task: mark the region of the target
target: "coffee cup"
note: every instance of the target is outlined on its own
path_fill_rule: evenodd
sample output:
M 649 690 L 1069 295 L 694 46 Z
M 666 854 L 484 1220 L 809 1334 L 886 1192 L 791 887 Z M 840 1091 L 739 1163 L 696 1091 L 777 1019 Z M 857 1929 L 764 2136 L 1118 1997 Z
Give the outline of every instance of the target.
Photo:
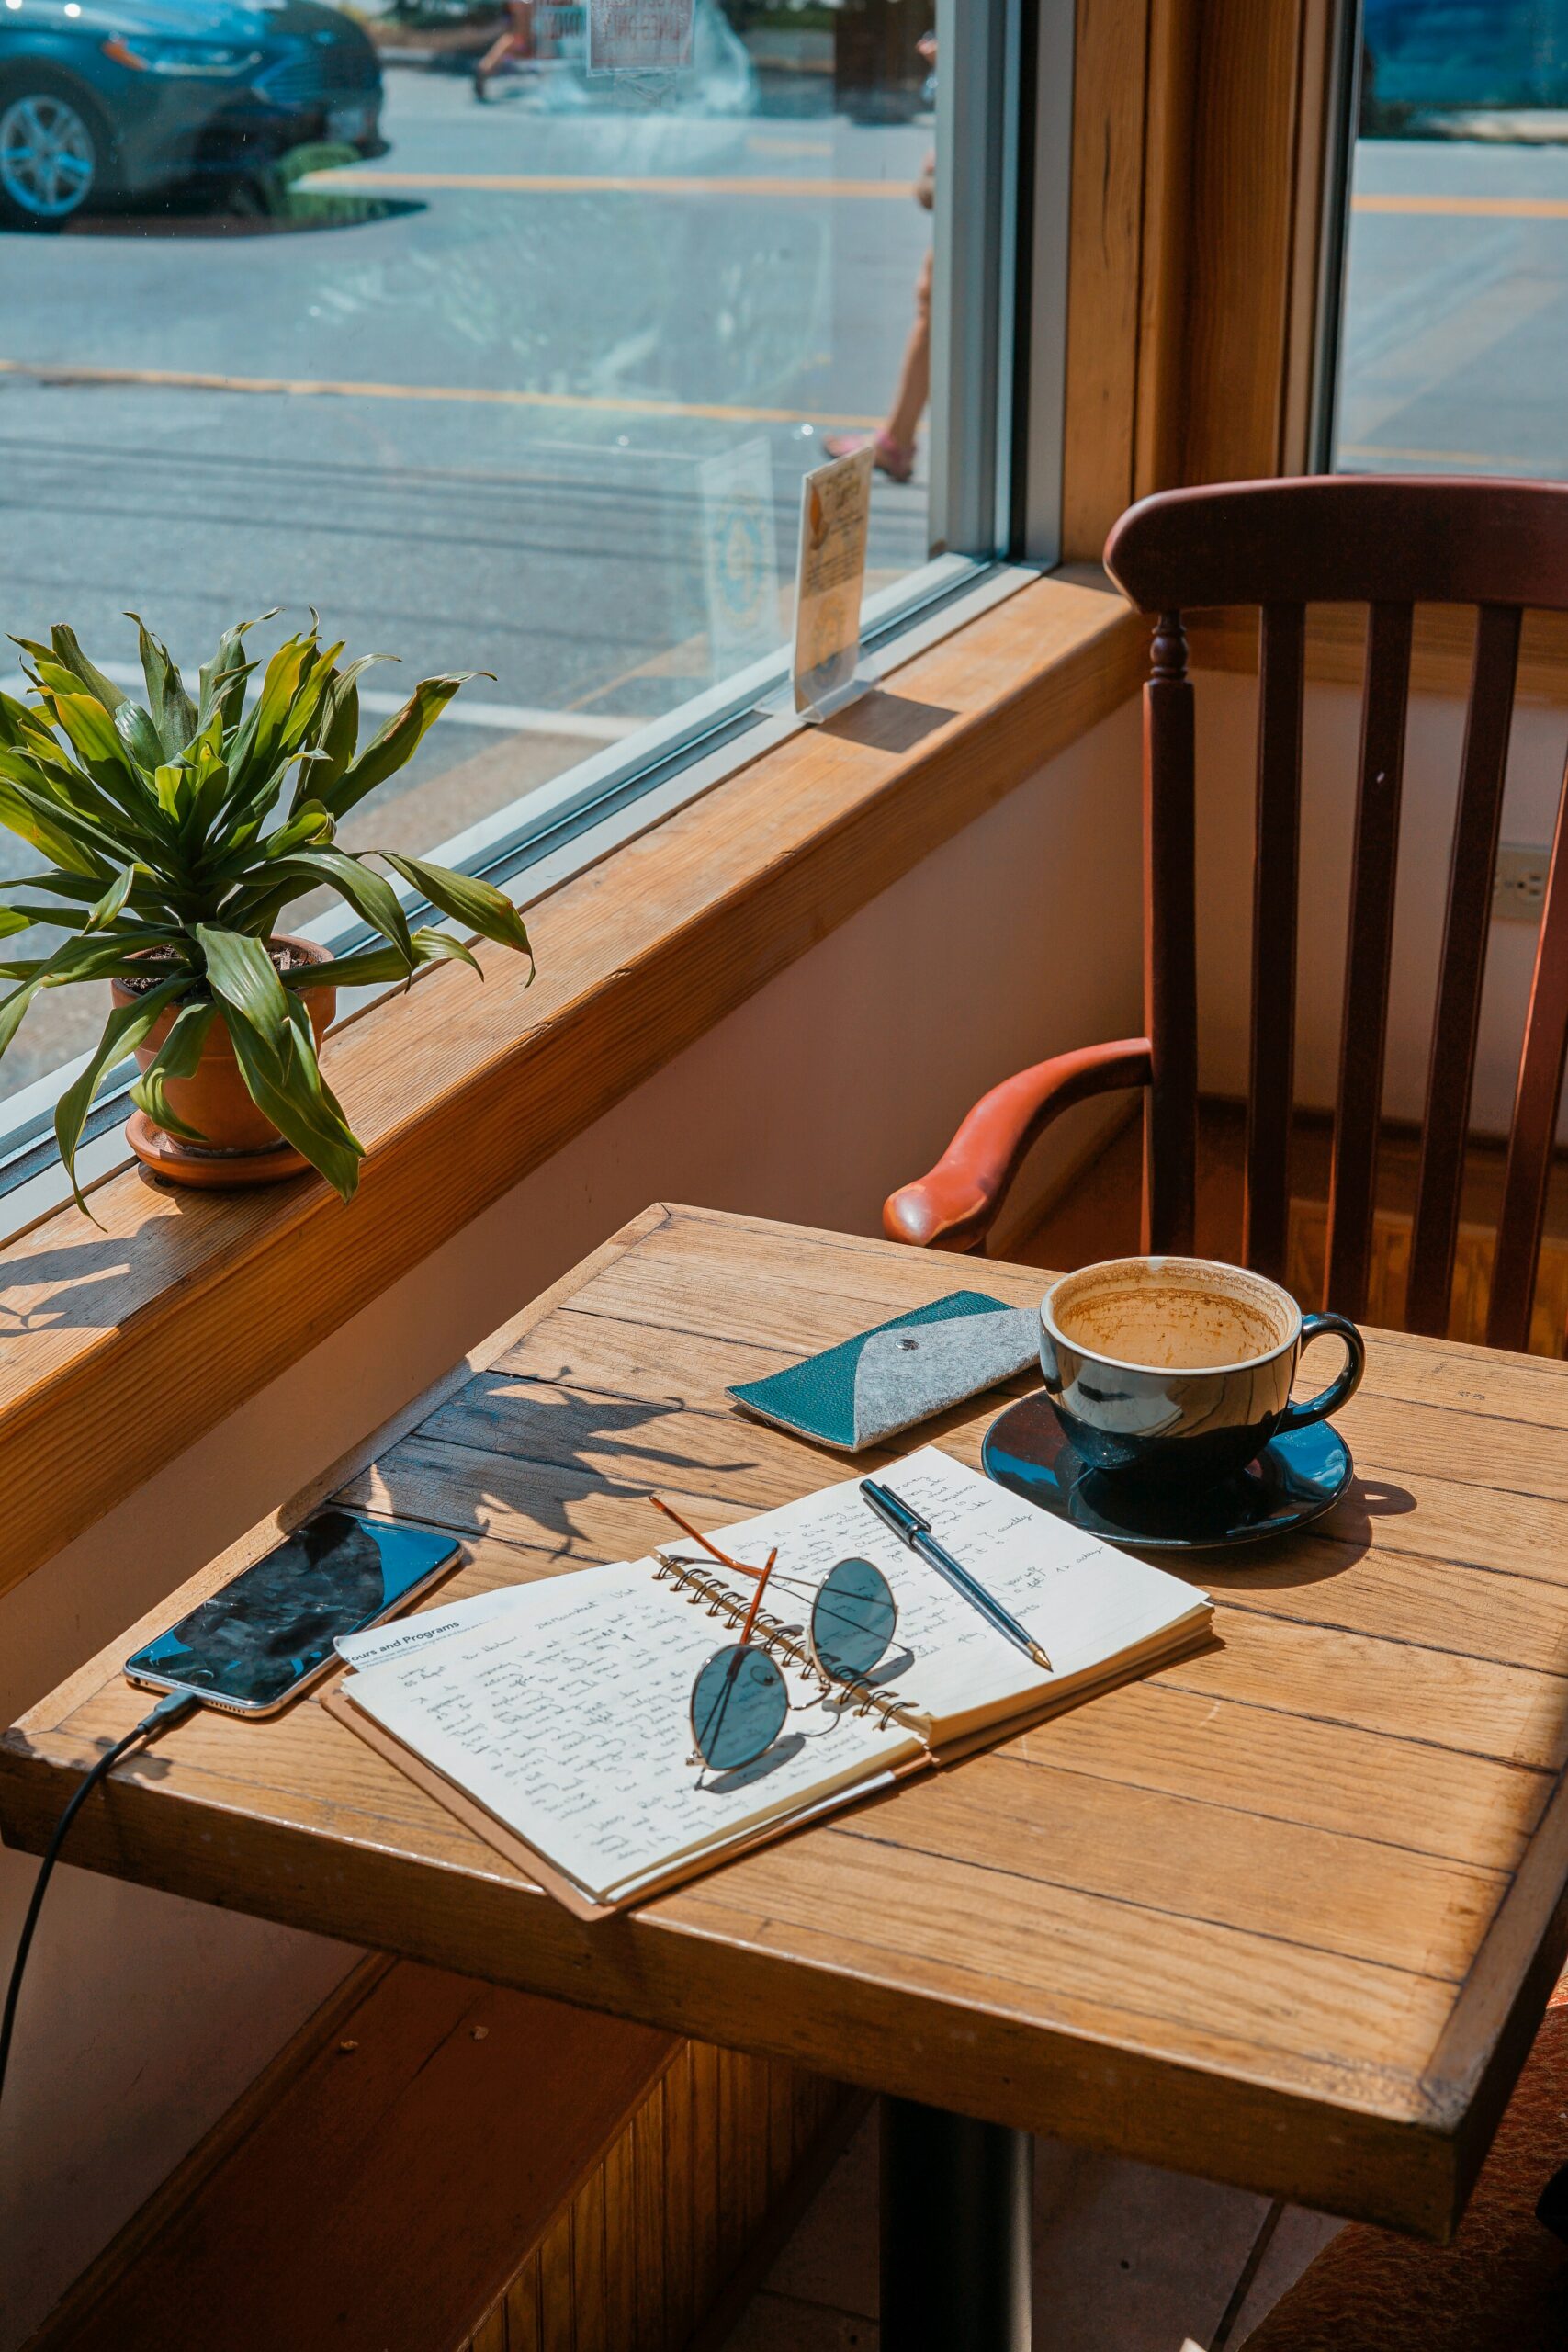
M 1133 1257 L 1097 1263 L 1063 1276 L 1048 1290 L 1041 1308 L 1041 1359 L 1046 1392 L 1070 1445 L 1090 1467 L 1128 1481 L 1188 1492 L 1213 1486 L 1241 1472 L 1274 1437 L 1325 1419 L 1352 1396 L 1364 1373 L 1364 1342 L 1355 1325 L 1337 1313 L 1304 1314 L 1283 1288 L 1253 1272 L 1221 1262 L 1181 1257 Z M 1342 1340 L 1348 1361 L 1337 1379 L 1310 1401 L 1292 1405 L 1290 1394 L 1302 1350 L 1326 1334 Z

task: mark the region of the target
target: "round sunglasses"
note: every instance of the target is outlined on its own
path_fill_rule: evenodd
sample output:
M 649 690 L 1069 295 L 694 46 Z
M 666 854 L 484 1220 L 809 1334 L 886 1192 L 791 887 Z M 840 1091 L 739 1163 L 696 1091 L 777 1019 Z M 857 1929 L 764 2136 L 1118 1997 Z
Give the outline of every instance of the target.
M 703 1761 L 716 1772 L 739 1769 L 762 1756 L 781 1733 L 791 1705 L 784 1677 L 774 1657 L 749 1640 L 755 1601 L 739 1640 L 717 1651 L 698 1672 L 692 1692 L 691 1717 L 694 1746 Z M 806 1633 L 810 1662 L 828 1689 L 862 1683 L 889 1650 L 897 1620 L 891 1589 L 874 1565 L 862 1558 L 846 1558 L 834 1565 L 814 1597 Z
M 772 1578 L 783 1589 L 803 1595 L 811 1589 L 775 1574 L 776 1547 L 761 1570 L 730 1558 L 657 1496 L 649 1499 L 720 1565 L 756 1580 L 739 1639 L 716 1652 L 698 1673 L 691 1694 L 691 1722 L 696 1758 L 715 1771 L 732 1771 L 759 1759 L 776 1740 L 791 1708 L 787 1686 L 776 1658 L 752 1640 L 764 1591 Z M 822 1681 L 825 1690 L 860 1687 L 888 1652 L 897 1623 L 897 1606 L 888 1582 L 874 1564 L 859 1556 L 838 1561 L 812 1595 L 802 1662 Z M 771 1628 L 773 1634 L 785 1634 L 794 1651 L 793 1629 Z M 671 1566 L 686 1565 L 671 1556 Z

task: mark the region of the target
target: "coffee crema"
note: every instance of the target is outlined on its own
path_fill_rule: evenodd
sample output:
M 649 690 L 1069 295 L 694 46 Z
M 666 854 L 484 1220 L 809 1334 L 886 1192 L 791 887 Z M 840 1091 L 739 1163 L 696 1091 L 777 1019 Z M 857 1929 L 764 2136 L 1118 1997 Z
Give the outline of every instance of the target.
M 1062 1336 L 1087 1351 L 1116 1363 L 1153 1369 L 1200 1370 L 1244 1363 L 1269 1356 L 1292 1342 L 1297 1324 L 1293 1309 L 1269 1296 L 1269 1287 L 1241 1270 L 1211 1264 L 1196 1278 L 1192 1264 L 1155 1261 L 1129 1268 L 1125 1261 L 1086 1270 L 1056 1286 L 1054 1315 Z

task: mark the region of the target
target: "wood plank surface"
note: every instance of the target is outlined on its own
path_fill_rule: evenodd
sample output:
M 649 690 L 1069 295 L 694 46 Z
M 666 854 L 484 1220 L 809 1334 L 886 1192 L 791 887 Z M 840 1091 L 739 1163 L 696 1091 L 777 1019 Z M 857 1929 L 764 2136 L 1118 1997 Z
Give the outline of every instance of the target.
M 1362 1475 L 1329 1518 L 1278 1547 L 1183 1565 L 1217 1600 L 1209 1645 L 980 1757 L 752 1855 L 611 1924 L 578 1924 L 310 1701 L 262 1726 L 201 1713 L 120 1770 L 79 1824 L 77 1855 L 88 1864 L 768 2057 L 1434 2235 L 1450 2230 L 1567 1941 L 1568 1365 L 1373 1332 L 1365 1386 L 1341 1419 Z M 1039 1270 L 944 1260 L 861 1239 L 673 1207 L 650 1211 L 431 1400 L 422 1420 L 345 1466 L 343 1493 L 460 1532 L 468 1555 L 448 1594 L 644 1552 L 656 1536 L 649 1488 L 682 1498 L 712 1525 L 846 1475 L 846 1462 L 738 1414 L 723 1388 L 950 1290 L 977 1286 L 1020 1306 L 1039 1298 Z M 136 1717 L 118 1668 L 139 1627 L 39 1707 L 0 1748 L 0 1816 L 9 1836 L 36 1848 L 81 1763 Z M 728 2173 L 733 2083 L 719 2061 L 706 2126 L 679 2068 L 664 2079 L 660 2145 L 676 2174 Z M 666 2309 L 689 2314 L 724 2262 L 722 2239 L 662 2275 Z M 936 1425 L 941 1441 L 972 1462 L 999 1399 L 987 1396 Z M 655 2258 L 633 2178 L 639 2260 Z M 782 2118 L 767 2139 L 775 2174 L 789 2135 Z M 761 2146 L 742 2210 L 765 2194 Z

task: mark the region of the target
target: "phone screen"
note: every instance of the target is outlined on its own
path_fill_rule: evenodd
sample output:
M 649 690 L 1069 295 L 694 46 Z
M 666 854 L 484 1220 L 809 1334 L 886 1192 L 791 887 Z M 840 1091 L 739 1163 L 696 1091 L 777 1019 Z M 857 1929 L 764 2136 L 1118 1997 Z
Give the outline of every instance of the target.
M 318 1512 L 265 1556 L 125 1662 L 129 1677 L 150 1676 L 211 1692 L 215 1700 L 256 1708 L 275 1703 L 330 1660 L 335 1637 L 362 1628 L 388 1613 L 458 1550 L 453 1535 L 436 1531 L 370 1521 L 336 1508 Z

